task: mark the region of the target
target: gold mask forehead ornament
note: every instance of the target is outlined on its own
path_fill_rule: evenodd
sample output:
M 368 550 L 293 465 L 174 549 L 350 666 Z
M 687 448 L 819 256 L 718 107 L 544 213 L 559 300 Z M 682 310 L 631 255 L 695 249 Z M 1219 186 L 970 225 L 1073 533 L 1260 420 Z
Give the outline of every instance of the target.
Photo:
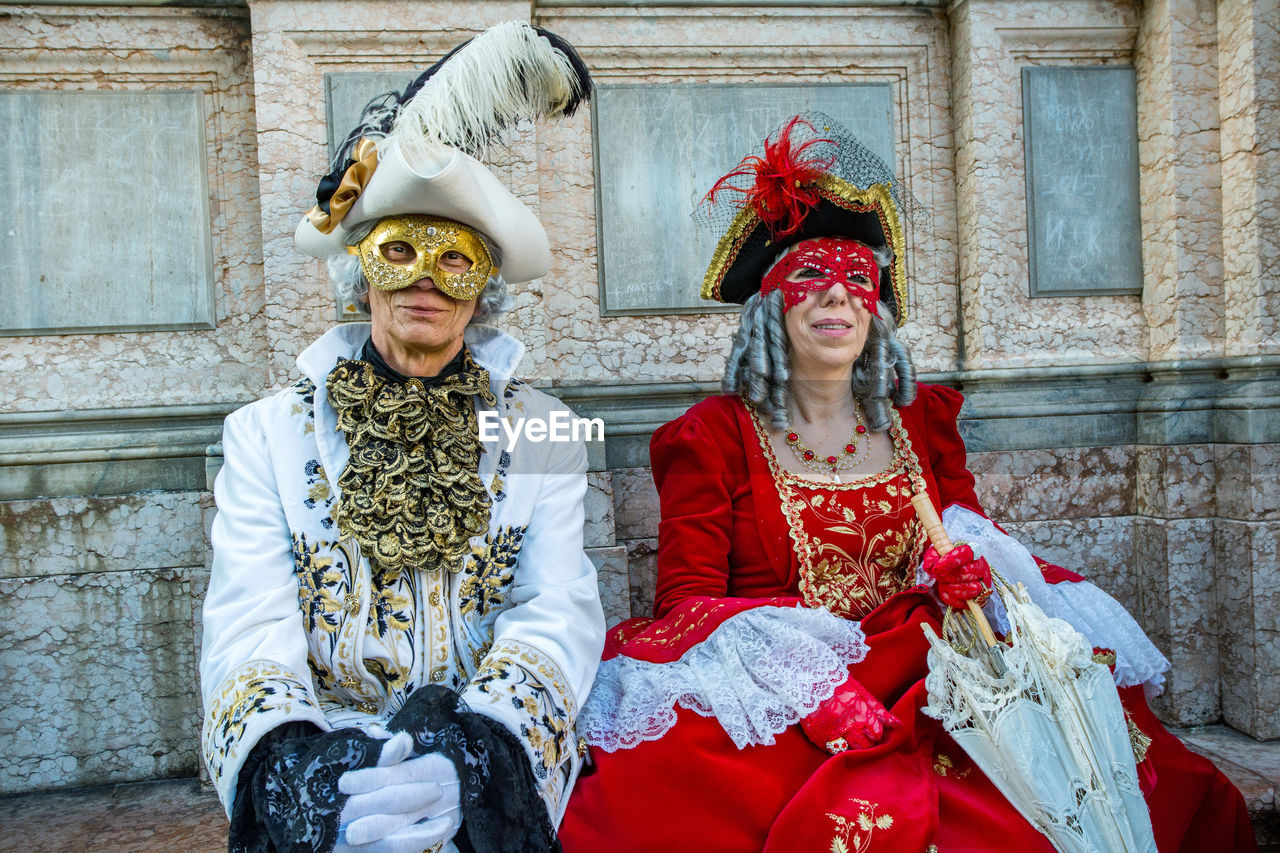
M 425 277 L 431 278 L 437 288 L 454 299 L 469 300 L 478 297 L 491 275 L 497 272 L 485 242 L 476 230 L 452 220 L 416 214 L 384 218 L 379 221 L 368 235 L 355 246 L 349 246 L 347 251 L 359 257 L 363 272 L 373 286 L 386 291 L 400 290 Z M 383 253 L 383 246 L 398 242 L 408 244 L 415 252 L 412 261 L 400 263 L 390 261 Z M 439 266 L 442 259 L 449 252 L 457 253 L 471 262 L 466 272 L 452 272 Z

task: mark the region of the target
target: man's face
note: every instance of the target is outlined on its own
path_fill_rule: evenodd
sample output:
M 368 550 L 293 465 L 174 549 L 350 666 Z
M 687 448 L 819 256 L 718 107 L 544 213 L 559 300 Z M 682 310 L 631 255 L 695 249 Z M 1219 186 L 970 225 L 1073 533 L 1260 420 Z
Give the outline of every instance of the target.
M 415 214 L 383 218 L 377 223 L 366 237 L 347 250 L 359 257 L 364 275 L 375 289 L 394 291 L 408 286 L 424 277 L 430 277 L 441 291 L 456 299 L 465 300 L 477 297 L 495 270 L 488 248 L 480 234 L 468 226 L 446 219 Z
M 374 346 L 394 368 L 411 375 L 429 375 L 439 369 L 438 360 L 451 358 L 461 346 L 463 332 L 475 312 L 476 298 L 458 299 L 438 287 L 433 275 L 417 275 L 420 259 L 419 249 L 406 240 L 386 240 L 378 245 L 379 254 L 386 265 L 405 271 L 412 280 L 392 291 L 371 286 L 368 296 Z M 471 272 L 475 263 L 463 251 L 447 250 L 437 253 L 432 272 L 457 280 Z

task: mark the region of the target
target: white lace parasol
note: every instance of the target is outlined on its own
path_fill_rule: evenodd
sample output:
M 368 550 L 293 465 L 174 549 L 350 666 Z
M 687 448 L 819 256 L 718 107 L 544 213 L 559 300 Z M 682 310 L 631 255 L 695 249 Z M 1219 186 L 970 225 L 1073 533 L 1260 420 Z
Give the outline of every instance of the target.
M 930 702 L 921 711 L 937 719 L 1018 811 L 1063 853 L 1157 853 L 1148 810 L 1140 790 L 1127 722 L 1109 669 L 1093 661 L 1091 642 L 1064 620 L 1047 616 L 1023 589 L 997 584 L 996 594 L 1002 599 L 1011 646 L 1003 650 L 1004 673 L 997 675 L 984 647 L 972 643 L 972 657 L 938 636 L 927 624 L 923 627 L 931 645 L 926 683 Z M 943 532 L 933 542 L 941 554 L 951 545 Z

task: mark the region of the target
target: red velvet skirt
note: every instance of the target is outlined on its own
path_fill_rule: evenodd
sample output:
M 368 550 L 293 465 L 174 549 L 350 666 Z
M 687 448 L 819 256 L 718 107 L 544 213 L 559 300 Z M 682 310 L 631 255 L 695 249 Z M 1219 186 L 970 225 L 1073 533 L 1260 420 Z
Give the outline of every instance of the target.
M 737 749 L 716 720 L 679 708 L 675 726 L 660 739 L 610 753 L 592 747 L 590 766 L 579 778 L 559 833 L 566 853 L 687 851 L 701 853 L 894 851 L 898 853 L 976 853 L 995 850 L 1053 851 L 1048 841 L 1020 816 L 934 719 L 919 712 L 927 702 L 925 686 L 927 643 L 919 625 L 926 622 L 939 629 L 939 611 L 929 595 L 908 591 L 895 596 L 861 622 L 870 652 L 849 671 L 902 721 L 876 748 L 831 755 L 811 744 L 797 724 L 776 737 L 775 744 Z M 1159 851 L 1252 851 L 1257 849 L 1242 797 L 1209 761 L 1188 751 L 1149 711 L 1139 686 L 1120 691 L 1132 719 L 1153 740 L 1141 769 L 1149 806 Z

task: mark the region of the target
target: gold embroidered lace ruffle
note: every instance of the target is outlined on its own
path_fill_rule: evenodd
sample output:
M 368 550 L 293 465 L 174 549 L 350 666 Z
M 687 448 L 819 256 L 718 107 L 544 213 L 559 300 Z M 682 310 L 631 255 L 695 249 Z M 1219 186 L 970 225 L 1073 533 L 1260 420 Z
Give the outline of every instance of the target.
M 478 395 L 490 406 L 497 405 L 489 387 L 489 374 L 465 352 L 462 371 L 429 388 L 413 378 L 400 384 L 379 376 L 368 362 L 340 359 L 325 383 L 337 416 L 337 427 L 346 437 L 351 456 L 338 482 L 341 494 L 336 522 L 342 535 L 354 537 L 379 571 L 393 572 L 408 568 L 432 568 L 442 563 L 455 571 L 462 566 L 460 557 L 469 552 L 468 540 L 488 529 L 492 501 L 479 475 L 480 448 L 477 413 L 471 397 Z

